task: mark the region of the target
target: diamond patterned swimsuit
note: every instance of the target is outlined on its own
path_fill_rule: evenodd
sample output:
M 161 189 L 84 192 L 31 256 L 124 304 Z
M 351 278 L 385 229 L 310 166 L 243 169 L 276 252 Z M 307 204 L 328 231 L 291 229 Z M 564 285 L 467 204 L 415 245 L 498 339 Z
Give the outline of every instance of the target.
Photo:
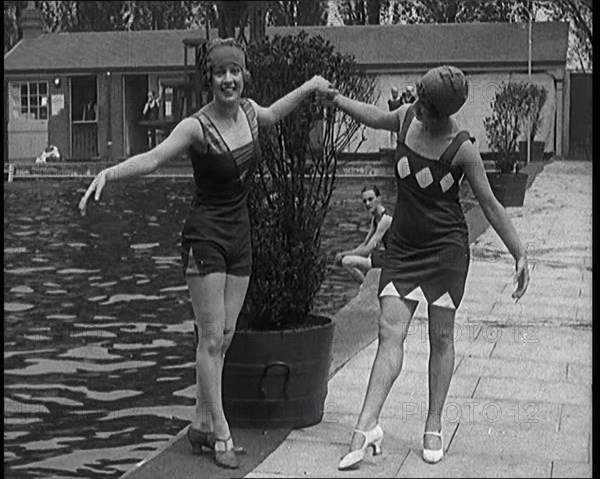
M 406 113 L 395 152 L 397 192 L 396 208 L 389 231 L 389 238 L 385 253 L 385 262 L 380 277 L 378 296 L 392 295 L 415 300 L 425 299 L 429 304 L 456 309 L 462 300 L 469 262 L 468 228 L 459 201 L 459 183 L 463 175 L 462 168 L 450 165 L 455 154 L 465 141 L 471 139 L 468 132 L 460 131 L 439 159 L 429 159 L 411 150 L 405 143 L 407 131 L 415 115 L 412 107 Z

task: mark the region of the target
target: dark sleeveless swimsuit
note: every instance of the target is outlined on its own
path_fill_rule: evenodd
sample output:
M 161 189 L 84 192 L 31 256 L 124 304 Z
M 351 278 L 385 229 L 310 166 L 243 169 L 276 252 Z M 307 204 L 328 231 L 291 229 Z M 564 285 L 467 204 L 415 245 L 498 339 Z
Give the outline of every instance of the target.
M 415 115 L 413 108 L 408 108 L 399 136 L 395 157 L 395 174 L 397 185 L 397 200 L 385 254 L 385 260 L 380 277 L 378 296 L 392 295 L 407 299 L 420 300 L 425 299 L 429 304 L 457 309 L 462 299 L 470 260 L 467 225 L 459 201 L 459 183 L 463 175 L 462 169 L 451 164 L 456 152 L 466 140 L 474 141 L 466 131 L 459 132 L 439 159 L 429 159 L 411 150 L 405 143 L 408 128 Z
M 256 113 L 248 99 L 242 99 L 240 105 L 250 125 L 253 141 L 231 152 L 216 127 L 202 109 L 192 116 L 200 122 L 208 150 L 202 154 L 190 147 L 190 157 L 192 162 L 196 192 L 182 231 L 182 259 L 184 274 L 205 275 L 214 272 L 222 272 L 238 276 L 250 276 L 252 261 L 250 225 L 247 206 L 247 199 L 249 188 L 249 180 L 255 165 L 260 161 L 261 155 L 258 137 L 258 123 Z
M 371 264 L 371 268 L 381 268 L 384 263 L 384 252 L 387 245 L 389 233 L 389 227 L 382 237 L 381 242 L 384 248 L 377 248 L 373 250 L 370 256 Z M 371 223 L 371 228 L 376 231 L 379 222 L 373 216 Z M 382 212 L 382 220 L 384 216 L 390 216 L 385 208 L 384 208 Z

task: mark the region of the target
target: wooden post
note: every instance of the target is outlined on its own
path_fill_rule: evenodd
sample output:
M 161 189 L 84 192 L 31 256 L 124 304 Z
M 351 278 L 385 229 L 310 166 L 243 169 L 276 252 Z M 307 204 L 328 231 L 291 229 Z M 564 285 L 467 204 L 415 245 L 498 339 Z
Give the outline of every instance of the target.
M 222 1 L 217 2 L 219 35 L 220 38 L 232 37 L 237 39 L 241 43 L 245 45 L 252 43 L 259 43 L 265 38 L 266 32 L 266 22 L 267 2 L 263 1 Z M 246 32 L 246 28 L 249 24 L 249 32 Z
M 250 37 L 249 42 L 252 44 L 258 44 L 262 42 L 266 35 L 266 20 L 267 4 L 263 1 L 258 1 L 254 2 L 250 2 L 250 8 L 249 12 L 250 22 Z
M 248 1 L 217 1 L 218 17 L 218 33 L 220 38 L 236 37 L 236 29 L 242 22 L 244 26 L 247 19 Z M 243 26 L 241 30 L 243 33 Z

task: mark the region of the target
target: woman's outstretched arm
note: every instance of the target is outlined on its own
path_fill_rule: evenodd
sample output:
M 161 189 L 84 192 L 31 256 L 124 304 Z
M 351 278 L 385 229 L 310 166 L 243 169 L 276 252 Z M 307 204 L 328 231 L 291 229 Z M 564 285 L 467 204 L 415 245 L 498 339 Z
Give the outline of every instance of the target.
M 529 273 L 525 248 L 523 246 L 516 230 L 505 209 L 498 201 L 492 192 L 480 154 L 472 143 L 467 141 L 461 147 L 456 157 L 457 164 L 461 166 L 482 209 L 487 220 L 497 233 L 515 260 L 515 270 L 514 281 L 518 284 L 516 288 L 511 297 L 517 301 L 526 293 L 529 282 Z
M 410 105 L 403 105 L 392 112 L 383 110 L 375 105 L 369 104 L 351 99 L 341 94 L 336 89 L 330 89 L 324 92 L 319 92 L 320 97 L 325 104 L 336 107 L 345 112 L 358 121 L 368 127 L 375 129 L 387 130 L 393 132 L 398 132 L 401 121 Z
M 312 93 L 317 91 L 324 90 L 330 87 L 330 83 L 321 76 L 315 76 L 304 83 L 299 87 L 293 90 L 267 107 L 263 107 L 251 100 L 257 114 L 259 125 L 271 125 L 277 123 L 299 106 L 300 103 Z
M 198 121 L 192 118 L 186 118 L 179 123 L 165 140 L 154 148 L 146 152 L 134 156 L 118 164 L 103 170 L 97 175 L 80 201 L 79 206 L 81 214 L 85 214 L 88 198 L 95 192 L 94 199 L 98 201 L 106 183 L 110 181 L 132 179 L 152 173 L 169 160 L 180 155 L 192 145 L 199 145 L 204 142 L 202 131 Z

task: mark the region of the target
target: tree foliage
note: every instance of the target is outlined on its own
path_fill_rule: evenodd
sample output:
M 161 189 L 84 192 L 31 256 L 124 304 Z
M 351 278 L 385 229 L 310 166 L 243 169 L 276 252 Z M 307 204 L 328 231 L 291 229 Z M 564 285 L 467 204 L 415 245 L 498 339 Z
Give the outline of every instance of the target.
M 41 3 L 44 20 L 47 31 L 60 32 L 131 30 L 184 29 L 199 23 L 202 19 L 202 4 L 207 2 L 189 1 L 113 1 L 109 2 L 101 1 L 47 1 Z
M 571 27 L 568 55 L 571 64 L 575 63 L 584 71 L 592 68 L 592 13 L 593 0 L 448 0 L 443 2 L 436 0 L 338 0 L 338 9 L 345 25 L 441 23 L 468 22 L 527 22 L 531 13 L 535 22 L 537 12 L 543 12 L 542 17 L 552 20 L 567 21 Z M 221 27 L 227 33 L 240 16 L 247 15 L 248 5 L 258 2 L 233 1 L 186 1 L 37 1 L 43 13 L 44 31 L 51 32 L 168 29 L 176 29 L 206 26 L 213 28 Z M 327 2 L 313 0 L 261 1 L 264 6 L 266 26 L 305 26 L 326 24 Z M 26 6 L 27 1 L 4 1 L 4 52 L 9 51 L 22 36 L 21 15 Z
M 4 51 L 5 55 L 22 37 L 21 20 L 22 12 L 28 3 L 25 1 L 4 1 Z
M 527 22 L 530 18 L 534 21 L 538 18 L 569 22 L 570 34 L 568 55 L 571 63 L 578 62 L 582 70 L 592 69 L 592 0 L 449 0 L 442 2 L 435 0 L 387 0 L 382 2 L 382 23 L 401 24 L 480 22 Z
M 525 90 L 525 96 L 522 104 L 523 108 L 523 114 L 522 125 L 525 131 L 529 131 L 531 141 L 534 141 L 542 122 L 541 112 L 546 102 L 548 95 L 548 91 L 544 86 L 533 83 L 527 83 Z
M 593 32 L 593 21 L 592 0 L 555 0 L 551 2 L 543 2 L 542 6 L 551 19 L 558 20 L 569 21 L 571 40 L 569 44 L 568 56 L 572 64 L 578 64 L 581 70 L 585 71 L 592 68 L 593 50 L 592 36 Z
M 491 103 L 492 109 L 492 115 L 484 118 L 484 127 L 489 140 L 490 147 L 496 154 L 496 166 L 502 173 L 509 173 L 513 171 L 518 158 L 517 153 L 517 142 L 527 115 L 531 109 L 525 106 L 530 96 L 530 86 L 524 82 L 503 83 L 501 87 L 496 93 Z
M 531 10 L 534 2 L 525 0 L 514 1 L 510 0 L 449 0 L 442 2 L 434 0 L 401 0 L 397 1 L 389 0 L 384 5 L 386 22 L 394 24 L 449 23 L 490 22 L 528 21 L 527 12 Z

